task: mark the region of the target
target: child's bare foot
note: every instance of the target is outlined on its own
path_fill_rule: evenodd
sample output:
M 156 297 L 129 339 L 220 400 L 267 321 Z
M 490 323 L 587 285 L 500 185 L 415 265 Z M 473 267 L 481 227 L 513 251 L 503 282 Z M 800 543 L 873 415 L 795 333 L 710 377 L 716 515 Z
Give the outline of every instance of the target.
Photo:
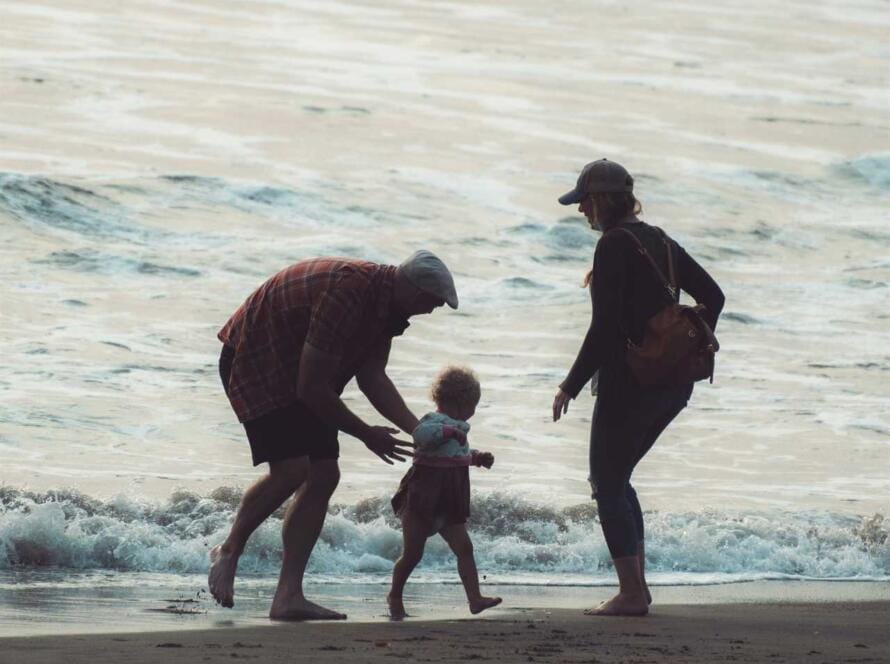
M 389 609 L 389 615 L 392 620 L 401 620 L 408 616 L 405 610 L 402 597 L 396 597 L 391 594 L 387 594 L 387 602 Z
M 502 602 L 502 598 L 498 597 L 486 597 L 482 596 L 475 600 L 471 600 L 469 603 L 471 613 L 475 615 L 485 610 L 498 605 Z
M 645 597 L 632 596 L 619 593 L 618 595 L 604 602 L 597 607 L 585 610 L 583 614 L 593 616 L 645 616 L 648 612 L 648 604 Z

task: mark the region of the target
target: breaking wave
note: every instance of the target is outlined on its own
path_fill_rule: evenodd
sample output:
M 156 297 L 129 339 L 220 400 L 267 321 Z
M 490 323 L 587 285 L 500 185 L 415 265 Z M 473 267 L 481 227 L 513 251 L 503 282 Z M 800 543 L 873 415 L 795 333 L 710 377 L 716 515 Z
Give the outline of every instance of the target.
M 0 568 L 96 569 L 139 572 L 200 573 L 206 571 L 207 549 L 223 539 L 240 499 L 241 491 L 223 486 L 205 496 L 178 490 L 164 503 L 151 503 L 121 496 L 102 501 L 69 489 L 38 493 L 0 487 Z M 881 514 L 863 517 L 811 512 L 731 512 L 709 510 L 683 513 L 647 513 L 647 569 L 684 583 L 710 583 L 717 579 L 748 580 L 778 578 L 890 580 L 890 526 Z M 551 584 L 582 584 L 609 573 L 610 560 L 601 535 L 593 503 L 559 509 L 506 494 L 480 495 L 473 501 L 471 527 L 479 569 L 494 581 Z M 322 536 L 310 561 L 310 572 L 332 580 L 385 579 L 400 552 L 401 535 L 387 499 L 379 496 L 351 505 L 332 505 Z M 253 535 L 240 564 L 241 573 L 274 577 L 280 564 L 281 509 Z M 440 538 L 430 539 L 419 572 L 435 578 L 440 572 L 453 577 L 454 559 Z

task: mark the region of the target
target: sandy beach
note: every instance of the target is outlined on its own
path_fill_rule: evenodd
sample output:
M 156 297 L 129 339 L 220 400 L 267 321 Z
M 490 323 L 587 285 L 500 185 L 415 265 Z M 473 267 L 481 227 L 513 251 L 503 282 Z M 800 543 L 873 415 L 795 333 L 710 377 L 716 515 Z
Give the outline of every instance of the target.
M 588 618 L 576 610 L 517 609 L 481 619 L 387 623 L 325 623 L 275 624 L 264 627 L 179 632 L 16 638 L 0 639 L 0 661 L 4 664 L 146 663 L 153 662 L 230 662 L 234 659 L 267 662 L 391 662 L 394 658 L 425 662 L 495 661 L 508 662 L 787 662 L 825 663 L 890 661 L 890 640 L 887 636 L 890 602 L 855 603 L 676 605 L 662 607 L 646 618 Z

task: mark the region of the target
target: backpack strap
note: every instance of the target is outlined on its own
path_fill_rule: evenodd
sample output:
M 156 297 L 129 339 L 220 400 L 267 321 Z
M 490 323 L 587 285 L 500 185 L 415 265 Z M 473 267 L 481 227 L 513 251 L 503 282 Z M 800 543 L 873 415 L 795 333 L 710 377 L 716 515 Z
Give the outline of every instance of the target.
M 668 293 L 673 302 L 677 302 L 677 291 L 674 270 L 674 266 L 671 247 L 669 239 L 661 229 L 657 229 L 661 235 L 667 251 L 667 256 L 669 272 L 669 277 L 666 277 L 662 271 L 636 235 L 628 229 L 622 226 L 618 226 L 607 232 L 622 231 L 631 237 L 639 253 L 646 258 L 653 271 Z
M 676 278 L 672 245 L 668 236 L 661 228 L 655 227 L 661 236 L 666 248 L 667 255 L 669 284 L 673 294 L 676 297 L 678 293 L 678 282 Z

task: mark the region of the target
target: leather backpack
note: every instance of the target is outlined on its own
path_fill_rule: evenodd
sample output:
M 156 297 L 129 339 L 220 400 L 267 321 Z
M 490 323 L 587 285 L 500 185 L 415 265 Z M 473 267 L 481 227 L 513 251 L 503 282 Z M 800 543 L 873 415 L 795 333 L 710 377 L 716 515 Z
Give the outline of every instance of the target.
M 666 387 L 681 386 L 707 378 L 713 380 L 715 354 L 719 349 L 719 344 L 712 330 L 702 317 L 703 305 L 688 306 L 677 303 L 678 293 L 674 271 L 673 253 L 670 241 L 664 232 L 658 229 L 667 250 L 669 277 L 665 276 L 652 257 L 634 233 L 628 229 L 619 227 L 612 229 L 627 233 L 633 240 L 639 253 L 644 257 L 663 286 L 670 303 L 646 321 L 642 342 L 638 345 L 627 338 L 626 361 L 633 375 L 642 387 Z

